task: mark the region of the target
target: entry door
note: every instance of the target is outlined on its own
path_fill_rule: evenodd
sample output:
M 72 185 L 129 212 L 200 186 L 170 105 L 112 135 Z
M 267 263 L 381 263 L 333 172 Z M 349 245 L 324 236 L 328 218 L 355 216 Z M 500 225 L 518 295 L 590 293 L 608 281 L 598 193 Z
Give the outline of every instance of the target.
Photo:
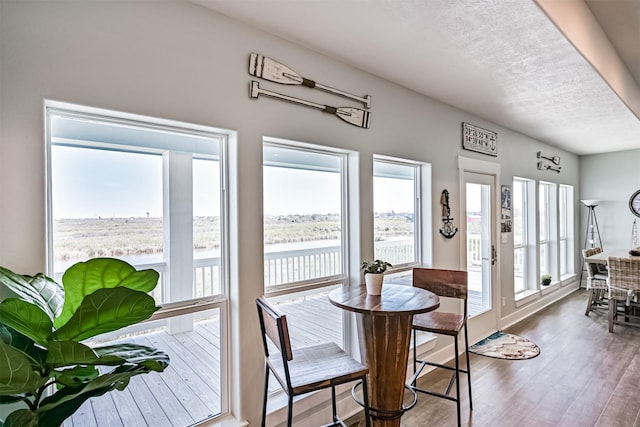
M 496 176 L 469 172 L 464 172 L 464 189 L 466 236 L 466 268 L 468 272 L 469 292 L 468 307 L 470 328 L 475 336 L 485 336 L 497 329 L 497 289 L 495 277 L 497 255 L 494 238 L 494 231 L 496 214 L 494 210 Z

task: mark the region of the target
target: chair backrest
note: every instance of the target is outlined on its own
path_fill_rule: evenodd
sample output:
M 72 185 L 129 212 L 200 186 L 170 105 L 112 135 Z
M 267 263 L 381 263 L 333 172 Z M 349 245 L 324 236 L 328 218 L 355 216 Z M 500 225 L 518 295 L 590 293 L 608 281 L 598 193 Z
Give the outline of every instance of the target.
M 413 286 L 422 288 L 432 292 L 439 296 L 453 298 L 463 299 L 466 301 L 468 297 L 468 275 L 467 271 L 425 268 L 413 268 Z
M 256 299 L 256 300 L 265 354 L 268 358 L 269 354 L 267 338 L 272 342 L 281 353 L 286 361 L 292 361 L 293 356 L 287 322 L 286 315 L 282 313 L 269 304 L 263 296 Z
M 602 253 L 602 249 L 599 247 L 592 248 L 588 248 L 582 250 L 583 257 L 585 260 L 585 265 L 589 278 L 593 278 L 596 274 L 601 273 L 597 263 L 589 262 L 586 261 L 587 257 L 598 254 L 598 253 Z
M 611 286 L 617 288 L 636 290 L 640 290 L 640 259 L 635 259 L 615 257 L 608 257 L 609 273 L 609 281 Z

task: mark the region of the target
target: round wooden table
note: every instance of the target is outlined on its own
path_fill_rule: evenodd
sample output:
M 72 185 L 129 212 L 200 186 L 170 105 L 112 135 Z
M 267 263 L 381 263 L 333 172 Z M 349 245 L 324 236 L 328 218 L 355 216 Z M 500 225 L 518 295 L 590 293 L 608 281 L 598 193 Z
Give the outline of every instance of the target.
M 365 285 L 341 287 L 332 291 L 329 295 L 330 302 L 339 308 L 357 313 L 357 323 L 361 356 L 365 356 L 366 362 L 369 367 L 368 393 L 372 420 L 374 426 L 400 426 L 400 418 L 404 412 L 403 402 L 413 315 L 438 309 L 440 302 L 439 297 L 431 292 L 412 286 L 385 284 L 381 295 L 376 296 L 367 294 Z

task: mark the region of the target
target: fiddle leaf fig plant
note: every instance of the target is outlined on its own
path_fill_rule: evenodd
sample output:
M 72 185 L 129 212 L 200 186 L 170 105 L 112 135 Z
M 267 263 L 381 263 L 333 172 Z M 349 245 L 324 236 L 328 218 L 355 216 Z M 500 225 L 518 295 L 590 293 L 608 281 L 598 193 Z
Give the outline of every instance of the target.
M 34 276 L 20 275 L 0 266 L 0 284 L 17 294 L 17 298 L 6 298 L 0 304 L 0 404 L 23 402 L 25 407 L 10 413 L 0 427 L 29 426 L 59 426 L 89 398 L 102 395 L 115 389 L 123 391 L 133 376 L 154 371 L 161 372 L 170 364 L 168 354 L 151 347 L 127 343 L 91 347 L 81 341 L 104 333 L 111 332 L 147 319 L 158 309 L 153 298 L 147 294 L 157 286 L 159 274 L 153 270 L 138 270 L 124 261 L 111 258 L 95 258 L 72 266 L 62 275 L 62 285 L 40 273 Z

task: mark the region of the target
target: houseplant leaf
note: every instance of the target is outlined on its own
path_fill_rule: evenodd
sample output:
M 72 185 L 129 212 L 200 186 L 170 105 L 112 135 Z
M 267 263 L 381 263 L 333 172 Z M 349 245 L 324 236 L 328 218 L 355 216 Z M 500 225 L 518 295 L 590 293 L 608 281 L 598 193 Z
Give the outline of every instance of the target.
M 69 340 L 80 341 L 102 333 L 110 332 L 147 319 L 160 307 L 156 307 L 154 299 L 146 293 L 122 287 L 110 289 L 100 289 L 85 297 L 81 304 L 67 323 L 54 332 L 53 337 L 58 340 Z
M 38 388 L 46 382 L 46 378 L 42 378 L 32 367 L 30 358 L 20 351 L 1 341 L 0 342 L 0 359 L 3 365 L 0 371 L 0 394 L 5 395 L 11 395 L 34 392 Z
M 134 363 L 145 367 L 151 370 L 161 372 L 169 365 L 169 356 L 165 353 L 150 347 L 134 344 L 125 343 L 114 345 L 94 348 L 95 353 L 103 357 L 113 356 L 123 359 L 128 363 Z
M 133 365 L 125 365 L 117 368 L 112 372 L 100 376 L 84 386 L 75 388 L 67 387 L 59 391 L 54 395 L 43 400 L 41 405 L 38 411 L 41 426 L 57 426 L 70 416 L 89 398 L 102 395 L 112 390 L 117 389 L 121 390 L 125 388 L 131 377 L 140 374 L 147 373 L 149 370 Z
M 4 427 L 39 427 L 38 418 L 38 414 L 28 409 L 21 409 L 13 412 L 7 417 L 4 423 Z
M 49 308 L 53 318 L 57 317 L 61 312 L 64 302 L 64 291 L 62 286 L 49 277 L 48 277 L 41 273 L 39 273 L 34 276 L 23 276 L 45 301 Z
M 50 341 L 46 363 L 48 367 L 53 368 L 74 365 L 119 365 L 125 363 L 125 359 L 113 355 L 109 355 L 101 357 L 90 347 L 74 341 L 66 340 Z
M 77 387 L 87 383 L 87 382 L 91 381 L 99 376 L 99 370 L 94 366 L 85 366 L 79 365 L 72 368 L 53 371 L 52 376 L 54 376 L 58 384 L 68 387 Z
M 52 331 L 53 325 L 52 321 L 46 313 L 42 311 L 39 307 L 21 299 L 14 298 L 10 298 L 0 302 L 0 323 L 7 325 L 45 347 L 48 339 Z
M 0 282 L 14 293 L 21 299 L 36 305 L 52 319 L 56 316 L 49 305 L 47 298 L 43 297 L 40 292 L 44 292 L 44 288 L 51 287 L 46 293 L 50 293 L 62 292 L 61 288 L 53 281 L 47 281 L 35 280 L 30 276 L 24 276 L 17 274 L 6 268 L 0 266 Z M 32 285 L 32 281 L 37 283 L 37 288 Z M 51 297 L 50 301 L 58 299 Z
M 21 334 L 10 327 L 0 323 L 0 340 L 9 345 L 22 352 L 33 360 L 34 363 L 43 367 L 45 362 L 47 353 L 46 349 L 36 346 L 33 340 Z
M 55 327 L 59 328 L 69 320 L 80 306 L 84 298 L 100 289 L 122 287 L 147 293 L 154 289 L 157 283 L 159 275 L 156 271 L 150 269 L 137 271 L 134 267 L 124 261 L 110 258 L 96 258 L 88 261 L 75 264 L 66 271 L 62 278 L 65 295 L 64 304 L 60 316 L 54 320 Z

